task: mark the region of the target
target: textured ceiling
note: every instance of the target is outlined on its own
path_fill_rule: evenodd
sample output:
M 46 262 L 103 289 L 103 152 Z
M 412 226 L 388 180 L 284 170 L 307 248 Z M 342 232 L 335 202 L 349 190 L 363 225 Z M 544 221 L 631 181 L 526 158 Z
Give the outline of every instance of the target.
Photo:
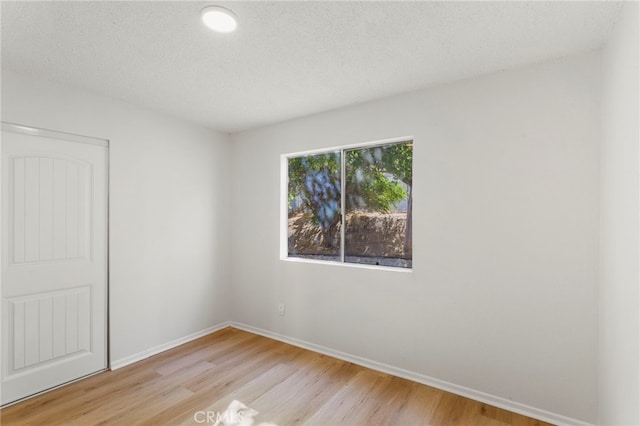
M 73 2 L 1 2 L 2 67 L 19 73 L 79 87 L 185 118 L 218 130 L 233 132 L 446 82 L 601 47 L 614 24 L 621 4 L 610 2 L 191 2 L 123 2 L 101 1 Z M 239 17 L 238 32 L 222 35 L 207 30 L 199 21 L 199 10 L 210 3 L 230 7 Z

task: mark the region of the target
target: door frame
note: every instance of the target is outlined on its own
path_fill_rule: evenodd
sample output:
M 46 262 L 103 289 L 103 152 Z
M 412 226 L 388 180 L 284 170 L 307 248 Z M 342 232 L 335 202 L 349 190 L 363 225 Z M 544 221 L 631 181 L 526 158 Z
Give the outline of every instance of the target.
M 111 337 L 110 332 L 111 328 L 110 317 L 110 196 L 110 140 L 48 129 L 41 128 L 29 125 L 25 125 L 9 122 L 1 121 L 1 131 L 38 136 L 70 142 L 82 143 L 104 147 L 106 151 L 105 160 L 105 173 L 106 195 L 105 204 L 106 210 L 105 214 L 106 220 L 106 248 L 105 305 L 105 352 L 106 365 L 104 369 L 72 380 L 53 387 L 5 404 L 0 406 L 2 408 L 18 403 L 74 382 L 82 379 L 111 369 Z M 0 262 L 0 301 L 2 297 L 2 265 Z M 0 162 L 0 185 L 2 174 L 2 162 Z M 0 303 L 0 318 L 2 315 L 2 303 Z M 2 148 L 2 141 L 0 137 L 0 153 Z M 2 220 L 2 209 L 0 209 L 0 220 Z M 0 243 L 0 253 L 2 249 L 2 245 Z

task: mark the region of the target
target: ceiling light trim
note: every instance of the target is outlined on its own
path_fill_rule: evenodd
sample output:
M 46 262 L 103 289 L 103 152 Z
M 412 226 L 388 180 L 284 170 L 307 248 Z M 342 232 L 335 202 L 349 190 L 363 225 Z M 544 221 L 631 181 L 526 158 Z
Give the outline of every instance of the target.
M 224 7 L 216 5 L 211 5 L 203 8 L 200 13 L 201 20 L 210 30 L 220 33 L 230 33 L 236 31 L 238 24 L 238 16 L 232 11 Z

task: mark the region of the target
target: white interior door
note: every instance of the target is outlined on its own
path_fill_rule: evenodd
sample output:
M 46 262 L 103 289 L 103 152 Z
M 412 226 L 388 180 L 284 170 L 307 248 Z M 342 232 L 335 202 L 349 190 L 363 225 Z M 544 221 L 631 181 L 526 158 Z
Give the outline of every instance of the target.
M 2 363 L 1 403 L 6 404 L 106 368 L 107 364 L 107 141 L 35 129 L 2 123 L 2 206 L 1 305 Z

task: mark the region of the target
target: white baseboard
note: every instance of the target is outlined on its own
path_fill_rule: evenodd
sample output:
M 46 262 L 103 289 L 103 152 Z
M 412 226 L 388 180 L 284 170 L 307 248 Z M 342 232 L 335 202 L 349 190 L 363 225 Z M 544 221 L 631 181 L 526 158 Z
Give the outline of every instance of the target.
M 237 322 L 231 321 L 229 326 L 284 342 L 289 344 L 333 357 L 378 371 L 423 384 L 465 397 L 513 412 L 556 425 L 577 426 L 589 426 L 586 422 L 543 410 L 497 396 L 448 382 L 425 375 L 353 355 L 270 331 Z
M 176 347 L 196 339 L 230 326 L 230 322 L 227 321 L 220 324 L 207 328 L 172 341 L 146 350 L 115 361 L 111 361 L 110 366 L 110 370 L 116 370 L 147 358 L 157 354 Z

